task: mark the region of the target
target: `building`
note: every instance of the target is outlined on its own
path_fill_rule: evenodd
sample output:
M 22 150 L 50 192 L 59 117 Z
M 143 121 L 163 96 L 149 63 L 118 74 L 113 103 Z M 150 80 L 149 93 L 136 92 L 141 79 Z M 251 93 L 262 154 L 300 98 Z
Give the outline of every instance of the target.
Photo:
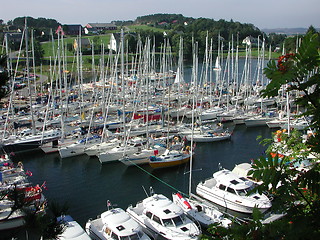
M 8 41 L 9 42 L 14 44 L 16 43 L 20 43 L 22 39 L 22 35 L 23 36 L 21 32 L 6 32 L 4 33 Z
M 116 52 L 117 52 L 120 45 L 121 39 L 121 34 L 119 33 L 112 33 L 111 36 L 110 41 L 110 45 L 109 43 L 108 48 Z
M 88 23 L 85 27 L 85 32 L 88 33 L 93 33 L 97 34 L 103 32 L 103 31 L 112 30 L 117 30 L 117 26 L 115 24 L 111 23 Z
M 87 38 L 81 38 L 81 51 L 90 51 L 92 49 L 92 45 L 89 39 Z M 75 39 L 73 45 L 74 50 L 77 51 L 77 49 L 79 46 L 79 39 Z
M 82 26 L 79 24 L 76 24 L 72 25 L 64 25 L 63 24 L 62 29 L 60 25 L 57 29 L 56 32 L 57 34 L 59 31 L 63 34 L 61 35 L 79 35 L 81 33 L 82 36 L 84 34 L 84 30 Z M 62 30 L 63 28 L 63 32 Z
M 258 46 L 258 43 L 260 47 L 262 45 L 262 41 L 258 38 L 255 38 L 251 36 L 249 36 L 247 37 L 244 39 L 243 38 L 242 44 L 244 44 L 250 46 Z

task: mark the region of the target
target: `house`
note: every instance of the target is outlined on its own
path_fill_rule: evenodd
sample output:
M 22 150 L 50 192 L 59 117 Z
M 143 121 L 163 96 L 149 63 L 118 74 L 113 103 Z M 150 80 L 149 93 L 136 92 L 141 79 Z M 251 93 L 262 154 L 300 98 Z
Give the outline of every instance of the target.
M 10 42 L 14 44 L 17 43 L 20 43 L 22 39 L 22 33 L 20 32 L 6 32 L 4 33 L 9 43 Z
M 260 46 L 262 45 L 262 41 L 258 38 L 255 38 L 251 36 L 246 37 L 244 40 L 243 38 L 242 44 L 244 44 L 250 46 L 256 46 L 260 45 Z
M 91 49 L 91 43 L 89 39 L 87 38 L 81 38 L 81 50 L 84 51 L 90 51 Z M 76 51 L 79 45 L 79 39 L 75 39 L 73 45 L 74 50 Z
M 85 27 L 86 34 L 87 33 L 99 33 L 108 30 L 117 30 L 117 26 L 115 24 L 111 23 L 88 23 Z
M 165 26 L 167 26 L 169 24 L 165 21 L 161 22 L 159 22 L 158 25 Z
M 79 24 L 75 24 L 73 25 L 63 25 L 63 35 L 79 35 L 81 33 L 82 36 L 84 34 L 84 30 L 82 26 Z M 60 25 L 56 31 L 56 33 L 59 31 L 61 31 L 61 27 Z
M 116 52 L 117 52 L 120 45 L 121 39 L 121 34 L 119 33 L 112 33 L 111 36 L 110 41 L 110 45 L 109 43 L 108 48 Z

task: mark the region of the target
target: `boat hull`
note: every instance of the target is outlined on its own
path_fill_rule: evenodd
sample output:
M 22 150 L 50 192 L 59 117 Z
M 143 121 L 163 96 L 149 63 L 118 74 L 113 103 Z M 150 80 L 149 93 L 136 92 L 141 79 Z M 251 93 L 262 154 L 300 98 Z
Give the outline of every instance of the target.
M 172 167 L 184 164 L 186 163 L 190 160 L 190 156 L 184 158 L 183 159 L 171 161 L 151 161 L 150 159 L 149 164 L 150 166 L 155 169 L 165 168 Z

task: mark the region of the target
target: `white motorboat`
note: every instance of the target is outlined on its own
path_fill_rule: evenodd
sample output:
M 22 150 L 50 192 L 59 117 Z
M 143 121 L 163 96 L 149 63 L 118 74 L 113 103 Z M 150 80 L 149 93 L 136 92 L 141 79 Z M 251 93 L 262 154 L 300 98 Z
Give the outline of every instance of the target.
M 200 201 L 194 198 L 185 198 L 179 193 L 173 193 L 172 195 L 173 201 L 174 203 L 182 208 L 186 214 L 196 221 L 200 223 L 202 226 L 207 227 L 212 224 L 219 224 L 222 226 L 227 228 L 231 225 L 232 221 L 225 217 L 224 218 L 224 214 L 220 212 L 217 208 L 212 207 L 207 204 Z
M 272 204 L 270 199 L 266 195 L 262 194 L 254 193 L 247 195 L 254 187 L 254 182 L 247 179 L 243 177 L 240 177 L 229 170 L 223 169 L 213 174 L 213 177 L 199 183 L 196 188 L 196 193 L 200 196 L 212 202 L 235 211 L 246 213 L 251 213 L 255 207 L 261 211 L 264 212 L 270 208 Z
M 146 233 L 156 239 L 160 238 L 163 239 L 179 240 L 198 239 L 201 233 L 201 231 L 197 224 L 190 219 L 184 212 L 181 207 L 175 204 L 165 196 L 161 194 L 154 194 L 151 196 L 146 198 L 142 201 L 137 203 L 136 206 L 128 206 L 127 211 L 131 217 L 137 221 L 143 228 Z
M 86 224 L 86 230 L 89 235 L 91 239 L 98 240 L 128 239 L 137 240 L 151 240 L 142 230 L 141 226 L 135 221 L 130 217 L 130 215 L 120 208 L 116 208 L 104 212 L 94 220 L 89 220 Z
M 73 219 L 70 215 L 65 215 L 58 217 L 57 220 L 60 223 L 64 225 L 64 229 L 63 233 L 58 236 L 57 239 L 60 240 L 91 240 L 91 239 L 87 233 L 85 231 L 80 225 L 80 224 Z
M 214 132 L 208 132 L 201 134 L 202 133 L 198 134 L 188 135 L 186 137 L 188 141 L 191 141 L 192 137 L 194 142 L 211 142 L 227 140 L 231 139 L 231 136 L 233 134 L 227 131 L 226 131 L 224 132 L 218 132 L 220 133 Z
M 246 178 L 256 183 L 256 184 L 260 184 L 263 182 L 259 182 L 252 178 L 252 177 L 249 173 L 252 169 L 253 171 L 252 165 L 249 163 L 242 163 L 235 165 L 235 166 L 232 171 L 232 172 L 236 174 L 237 176 Z

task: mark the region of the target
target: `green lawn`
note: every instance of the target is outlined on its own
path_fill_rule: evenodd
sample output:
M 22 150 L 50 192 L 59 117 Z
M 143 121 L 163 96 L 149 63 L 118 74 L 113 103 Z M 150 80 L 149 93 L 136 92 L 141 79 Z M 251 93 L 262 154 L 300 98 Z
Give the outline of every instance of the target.
M 86 39 L 84 38 L 90 39 L 90 41 L 94 42 L 94 45 L 100 47 L 102 43 L 104 44 L 106 49 L 110 41 L 110 34 L 106 34 L 106 35 L 83 36 L 82 35 L 82 39 Z M 56 40 L 55 39 L 54 44 L 52 42 L 48 42 L 42 43 L 42 47 L 44 51 L 44 57 L 47 58 L 51 56 L 52 58 L 55 54 L 53 52 L 53 48 L 54 48 L 56 53 L 56 51 L 58 46 L 58 41 Z M 70 37 L 64 38 L 59 42 L 61 46 L 62 42 L 65 47 L 66 50 L 67 48 L 66 56 L 73 56 L 74 54 L 74 50 L 70 51 L 76 38 L 77 38 L 75 35 L 74 37 Z

